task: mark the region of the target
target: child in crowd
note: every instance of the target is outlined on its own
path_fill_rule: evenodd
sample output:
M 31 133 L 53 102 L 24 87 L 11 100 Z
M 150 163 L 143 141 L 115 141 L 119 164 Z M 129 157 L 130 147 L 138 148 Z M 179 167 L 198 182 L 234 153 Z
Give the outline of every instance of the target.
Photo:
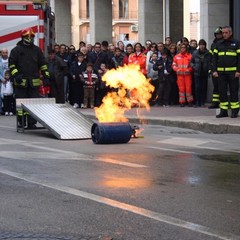
M 84 107 L 82 108 L 87 108 L 89 103 L 91 108 L 94 108 L 95 92 L 95 87 L 98 82 L 98 77 L 96 73 L 95 74 L 93 70 L 93 66 L 90 62 L 89 64 L 88 62 L 86 70 L 82 75 L 82 79 L 84 90 Z
M 108 86 L 105 85 L 107 84 L 103 81 L 102 80 L 103 75 L 109 70 L 106 65 L 105 63 L 101 63 L 100 68 L 98 71 L 99 83 L 98 96 L 96 96 L 97 100 L 97 105 L 101 105 L 102 101 L 102 100 L 107 94 L 110 90 Z
M 3 99 L 3 105 L 6 117 L 8 115 L 12 116 L 13 114 L 12 110 L 13 106 L 13 100 L 14 102 L 13 95 L 13 84 L 10 79 L 10 71 L 8 70 L 6 70 L 4 74 L 4 80 L 2 80 L 1 91 L 1 96 Z
M 72 77 L 71 87 L 72 93 L 73 107 L 76 108 L 80 107 L 80 105 L 82 109 L 84 107 L 83 100 L 84 91 L 83 88 L 83 84 L 81 80 L 82 71 L 83 73 L 86 69 L 87 62 L 84 60 L 84 56 L 81 52 L 77 54 L 77 58 L 78 60 L 72 63 L 70 70 L 70 73 Z
M 157 94 L 157 90 L 159 85 L 158 76 L 158 70 L 154 70 L 153 67 L 156 63 L 158 59 L 158 54 L 157 52 L 153 52 L 148 63 L 147 70 L 147 76 L 150 80 L 150 82 L 154 87 L 154 91 L 150 100 L 150 105 L 154 105 L 156 100 Z
M 157 96 L 156 103 L 160 106 L 168 107 L 169 105 L 169 99 L 171 88 L 171 83 L 169 79 L 170 74 L 173 70 L 172 69 L 172 57 L 171 59 L 168 55 L 168 51 L 167 49 L 163 49 L 160 59 L 156 61 L 156 62 L 153 66 L 153 70 L 158 71 L 158 79 L 159 83 L 157 91 Z

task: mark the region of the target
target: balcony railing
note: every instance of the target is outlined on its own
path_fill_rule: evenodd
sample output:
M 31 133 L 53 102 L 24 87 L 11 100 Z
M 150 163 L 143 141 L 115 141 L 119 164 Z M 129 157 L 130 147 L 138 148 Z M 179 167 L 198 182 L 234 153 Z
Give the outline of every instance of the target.
M 124 13 L 119 13 L 119 11 L 113 11 L 112 14 L 112 18 L 115 20 L 137 20 L 138 16 L 138 11 L 128 11 Z M 82 19 L 89 19 L 89 12 L 85 10 L 80 10 L 79 13 L 79 18 Z
M 83 10 L 79 10 L 79 18 L 82 19 L 89 19 L 89 11 Z
M 128 11 L 120 13 L 119 11 L 113 11 L 113 19 L 118 20 L 136 20 L 138 17 L 138 11 Z

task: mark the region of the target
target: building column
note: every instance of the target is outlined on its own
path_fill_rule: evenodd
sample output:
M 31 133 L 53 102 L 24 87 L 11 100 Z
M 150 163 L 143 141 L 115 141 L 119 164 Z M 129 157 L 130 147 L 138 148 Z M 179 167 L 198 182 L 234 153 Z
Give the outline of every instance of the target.
M 239 41 L 240 39 L 240 25 L 239 21 L 240 11 L 240 1 L 238 0 L 234 0 L 233 3 L 233 26 L 232 26 L 233 28 L 234 38 L 238 39 Z
M 90 16 L 90 41 L 93 45 L 96 42 L 101 42 L 104 40 L 109 41 L 107 42 L 112 42 L 112 1 L 110 0 L 100 0 L 102 1 L 96 0 L 89 0 Z
M 55 19 L 55 29 L 56 39 L 56 43 L 61 44 L 71 45 L 72 44 L 71 33 L 71 4 L 69 4 L 69 0 L 55 0 L 54 8 L 55 16 L 57 16 Z
M 171 36 L 173 39 L 173 41 L 176 41 L 183 36 L 183 0 L 177 0 L 173 1 L 167 0 L 139 0 L 138 9 L 138 17 L 139 41 L 144 44 L 146 40 L 149 39 L 155 42 L 165 41 L 165 37 Z
M 229 25 L 230 20 L 229 11 L 229 0 L 201 0 L 200 9 L 200 34 L 201 38 L 205 39 L 207 43 L 207 48 L 209 49 L 215 37 L 214 38 L 214 33 L 215 29 L 219 26 Z M 211 102 L 213 88 L 212 81 L 208 81 L 207 102 Z
M 170 36 L 173 40 L 175 43 L 180 40 L 183 36 L 184 28 L 184 15 L 183 17 L 184 9 L 184 0 L 178 0 L 172 1 L 169 0 L 169 4 L 170 22 Z
M 200 9 L 200 34 L 201 38 L 205 39 L 208 44 L 208 48 L 210 47 L 212 42 L 214 38 L 214 33 L 215 29 L 219 26 L 229 25 L 230 23 L 229 8 L 229 0 L 201 0 Z
M 147 40 L 152 40 L 153 42 L 157 42 L 162 41 L 163 35 L 163 10 L 162 12 L 163 1 L 161 0 L 139 0 L 138 5 L 138 38 L 140 43 L 145 44 L 146 39 Z
M 71 1 L 71 25 L 72 39 L 72 43 L 78 50 L 79 42 L 80 42 L 79 37 L 79 1 Z

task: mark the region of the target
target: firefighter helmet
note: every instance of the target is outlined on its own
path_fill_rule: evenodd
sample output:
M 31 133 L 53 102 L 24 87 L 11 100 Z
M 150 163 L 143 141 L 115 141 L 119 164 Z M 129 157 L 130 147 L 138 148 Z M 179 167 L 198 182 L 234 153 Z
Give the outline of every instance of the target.
M 35 36 L 35 34 L 32 28 L 27 28 L 23 30 L 22 29 L 21 35 L 22 37 L 29 36 Z
M 27 28 L 23 30 L 22 30 L 21 34 L 22 40 L 23 38 L 24 43 L 29 44 L 33 43 L 34 41 L 35 34 L 32 28 Z
M 215 29 L 214 34 L 215 35 L 221 33 L 222 33 L 222 27 L 220 25 L 219 27 Z

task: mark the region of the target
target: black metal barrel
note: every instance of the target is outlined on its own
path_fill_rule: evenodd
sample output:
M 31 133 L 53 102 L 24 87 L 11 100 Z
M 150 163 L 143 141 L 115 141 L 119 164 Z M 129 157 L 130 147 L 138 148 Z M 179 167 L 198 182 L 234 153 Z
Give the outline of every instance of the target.
M 131 126 L 128 122 L 106 122 L 104 123 L 95 123 L 92 125 L 91 132 L 92 139 L 95 144 L 108 144 L 125 143 L 129 142 L 133 133 L 133 130 Z

